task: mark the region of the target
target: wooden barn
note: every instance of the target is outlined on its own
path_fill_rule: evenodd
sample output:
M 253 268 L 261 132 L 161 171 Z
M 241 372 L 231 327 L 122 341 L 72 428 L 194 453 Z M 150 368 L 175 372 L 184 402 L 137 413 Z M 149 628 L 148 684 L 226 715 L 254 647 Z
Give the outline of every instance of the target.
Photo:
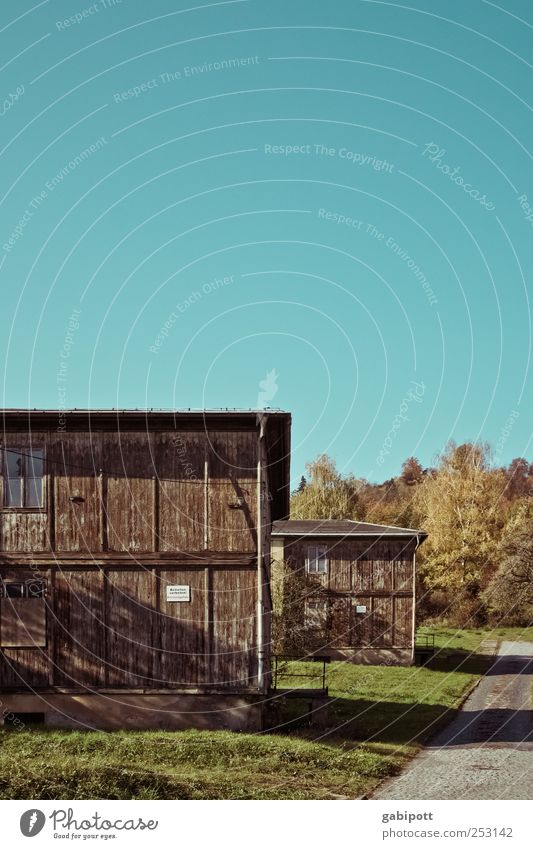
M 370 664 L 412 664 L 414 657 L 415 611 L 415 558 L 417 548 L 427 535 L 422 531 L 353 521 L 313 520 L 276 520 L 272 528 L 272 569 L 277 620 L 282 623 L 282 643 L 300 652 Z
M 45 411 L 3 410 L 0 442 L 4 473 L 0 476 L 0 695 L 3 721 L 42 721 L 49 725 L 108 728 L 169 728 L 196 727 L 248 729 L 261 728 L 262 703 L 270 685 L 270 607 L 269 574 L 271 521 L 288 517 L 290 414 L 278 412 Z

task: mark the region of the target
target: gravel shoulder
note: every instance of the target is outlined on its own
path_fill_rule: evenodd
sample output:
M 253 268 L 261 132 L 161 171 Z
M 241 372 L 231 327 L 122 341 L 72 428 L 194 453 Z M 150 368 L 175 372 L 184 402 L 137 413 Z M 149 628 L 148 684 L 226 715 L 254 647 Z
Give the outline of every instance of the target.
M 453 721 L 428 743 L 401 775 L 380 785 L 371 798 L 380 799 L 533 799 L 533 715 L 531 698 L 533 682 L 533 643 L 504 641 L 501 646 L 492 666 L 465 702 Z

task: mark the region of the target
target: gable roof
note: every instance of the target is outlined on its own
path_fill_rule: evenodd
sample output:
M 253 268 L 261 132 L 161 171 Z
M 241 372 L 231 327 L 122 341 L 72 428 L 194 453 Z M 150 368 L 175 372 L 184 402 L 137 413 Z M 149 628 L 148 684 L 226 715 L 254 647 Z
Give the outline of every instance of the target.
M 335 536 L 343 537 L 352 536 L 358 537 L 365 536 L 413 537 L 417 536 L 425 540 L 428 534 L 420 530 L 348 520 L 296 520 L 275 521 L 272 525 L 272 536 L 326 536 L 330 537 Z

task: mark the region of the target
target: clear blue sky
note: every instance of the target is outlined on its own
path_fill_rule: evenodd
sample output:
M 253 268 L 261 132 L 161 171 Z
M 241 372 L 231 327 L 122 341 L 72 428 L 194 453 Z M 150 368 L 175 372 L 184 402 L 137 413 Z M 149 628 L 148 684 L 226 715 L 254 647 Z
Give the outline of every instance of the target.
M 533 180 L 531 120 L 533 9 L 527 0 L 398 3 L 355 0 L 191 3 L 183 0 L 70 2 L 21 0 L 1 7 L 0 214 L 2 406 L 251 407 L 264 403 L 293 412 L 293 474 L 296 479 L 309 459 L 326 450 L 343 469 L 378 481 L 398 472 L 403 458 L 414 453 L 427 465 L 448 440 L 485 439 L 498 446 L 498 463 L 531 453 L 530 289 L 533 264 Z

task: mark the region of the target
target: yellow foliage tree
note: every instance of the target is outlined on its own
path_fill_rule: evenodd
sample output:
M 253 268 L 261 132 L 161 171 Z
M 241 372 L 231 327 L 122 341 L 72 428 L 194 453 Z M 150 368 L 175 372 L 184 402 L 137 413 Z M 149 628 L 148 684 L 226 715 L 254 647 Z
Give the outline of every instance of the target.
M 506 482 L 503 470 L 491 468 L 489 447 L 485 444 L 466 443 L 458 446 L 451 441 L 439 459 L 437 468 L 427 476 L 417 491 L 416 498 L 424 529 L 429 535 L 423 550 L 425 579 L 428 588 L 454 590 L 475 594 L 483 582 L 483 578 L 492 571 L 504 520 L 502 503 Z
M 308 480 L 305 487 L 293 494 L 291 501 L 291 519 L 357 519 L 360 482 L 353 476 L 343 477 L 336 468 L 335 463 L 326 453 L 318 456 L 314 462 L 306 464 L 308 475 Z

